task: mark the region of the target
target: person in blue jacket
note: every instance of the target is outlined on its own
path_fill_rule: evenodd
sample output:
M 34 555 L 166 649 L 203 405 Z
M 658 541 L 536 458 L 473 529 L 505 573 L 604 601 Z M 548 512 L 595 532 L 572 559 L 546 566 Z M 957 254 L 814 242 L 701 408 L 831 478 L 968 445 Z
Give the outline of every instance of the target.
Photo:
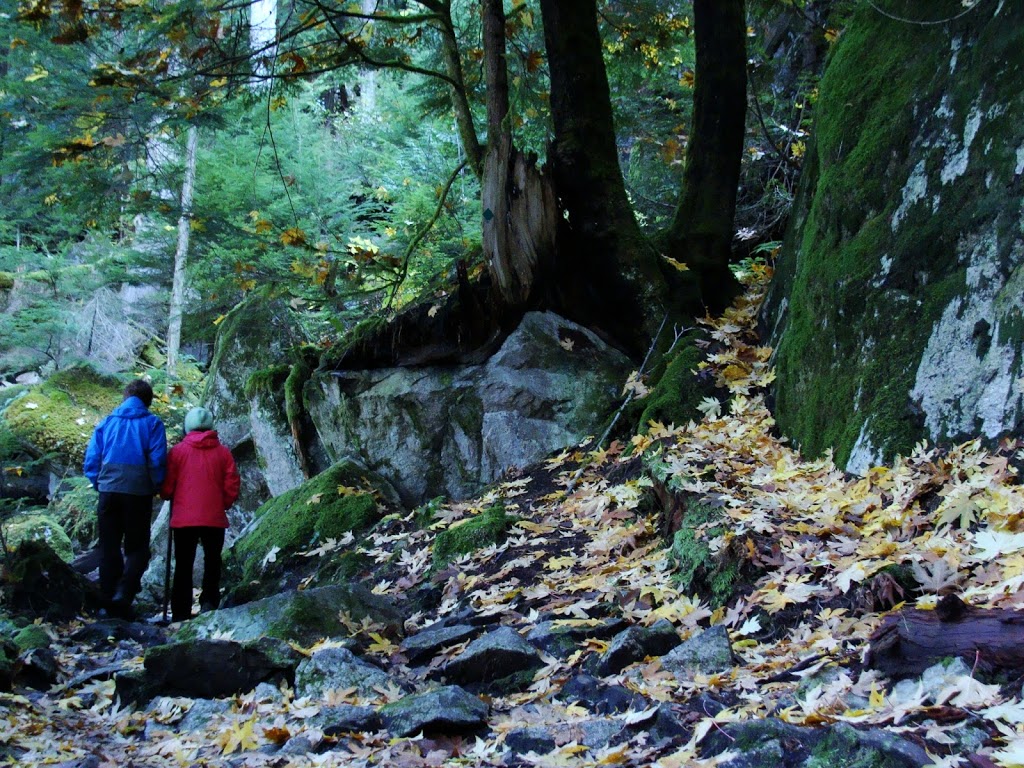
M 166 471 L 166 434 L 163 422 L 149 411 L 153 398 L 153 390 L 147 381 L 139 379 L 131 382 L 124 388 L 124 401 L 96 426 L 85 454 L 84 473 L 99 493 L 97 511 L 100 554 L 100 589 L 111 615 L 123 618 L 133 618 L 132 603 L 141 586 L 141 579 L 148 565 L 153 496 L 159 491 Z

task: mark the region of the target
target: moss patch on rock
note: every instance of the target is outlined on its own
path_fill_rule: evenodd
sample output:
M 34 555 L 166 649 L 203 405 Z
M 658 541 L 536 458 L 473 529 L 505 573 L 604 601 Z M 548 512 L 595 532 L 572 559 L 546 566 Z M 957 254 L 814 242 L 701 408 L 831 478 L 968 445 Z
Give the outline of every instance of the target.
M 455 525 L 441 532 L 436 536 L 433 547 L 433 563 L 435 568 L 443 566 L 460 556 L 468 554 L 487 546 L 501 543 L 507 536 L 509 530 L 518 518 L 507 515 L 504 505 L 498 504 L 486 509 L 478 515 L 463 523 Z
M 318 541 L 340 537 L 346 533 L 365 530 L 378 521 L 384 514 L 373 492 L 371 476 L 351 462 L 345 461 L 333 466 L 300 486 L 269 501 L 256 511 L 254 527 L 234 544 L 230 558 L 240 567 L 242 580 L 255 580 L 264 570 L 269 553 L 276 548 L 276 563 Z
M 96 515 L 98 494 L 85 477 L 75 477 L 65 480 L 51 499 L 48 508 L 48 514 L 62 527 L 69 537 L 80 549 L 95 541 L 97 534 L 97 524 Z
M 687 505 L 680 529 L 675 532 L 670 551 L 670 559 L 674 567 L 681 589 L 687 593 L 696 593 L 708 598 L 715 608 L 728 604 L 740 582 L 741 572 L 739 562 L 722 552 L 713 554 L 707 542 L 725 533 L 728 520 L 722 510 L 702 502 L 692 502 Z
M 74 556 L 71 539 L 58 522 L 43 510 L 28 510 L 9 517 L 3 523 L 4 539 L 10 552 L 16 549 L 25 541 L 43 541 L 65 562 L 71 562 Z
M 118 379 L 101 374 L 88 367 L 79 367 L 58 372 L 41 384 L 32 387 L 21 397 L 9 404 L 4 413 L 4 419 L 21 442 L 38 455 L 53 455 L 60 464 L 80 467 L 94 426 L 122 401 L 123 384 Z

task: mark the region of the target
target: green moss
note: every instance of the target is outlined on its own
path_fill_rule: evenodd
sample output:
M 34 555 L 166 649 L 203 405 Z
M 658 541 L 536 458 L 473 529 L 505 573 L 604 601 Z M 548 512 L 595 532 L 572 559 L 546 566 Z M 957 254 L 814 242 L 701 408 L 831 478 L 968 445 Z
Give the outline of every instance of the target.
M 715 608 L 729 603 L 740 578 L 740 570 L 734 559 L 721 553 L 717 555 L 712 553 L 706 542 L 724 533 L 727 518 L 721 510 L 702 503 L 695 502 L 688 505 L 679 530 L 675 533 L 670 552 L 670 559 L 674 566 L 680 588 L 689 594 L 694 592 L 709 598 Z M 709 523 L 722 523 L 708 527 Z
M 704 352 L 695 345 L 697 341 L 704 338 L 703 334 L 694 332 L 681 339 L 676 348 L 653 369 L 649 378 L 650 393 L 644 398 L 632 401 L 625 415 L 628 423 L 634 425 L 634 433 L 646 434 L 652 421 L 668 424 L 682 425 L 692 420 L 699 421 L 702 415 L 696 408 L 703 399 L 714 394 L 713 381 L 699 377 L 699 364 L 704 358 Z
M 365 485 L 366 476 L 349 462 L 341 462 L 296 488 L 270 500 L 256 511 L 256 525 L 233 545 L 231 558 L 241 568 L 243 580 L 247 582 L 259 576 L 266 556 L 275 547 L 279 548 L 278 563 L 296 551 L 307 548 L 315 539 L 338 538 L 346 532 L 363 530 L 378 521 L 382 513 L 371 492 L 339 493 L 339 487 L 359 488 Z
M 96 539 L 96 513 L 98 494 L 85 477 L 74 477 L 63 482 L 58 492 L 53 495 L 48 506 L 48 512 L 67 533 L 72 541 L 83 548 Z
M 507 515 L 502 503 L 486 509 L 474 518 L 460 525 L 446 529 L 436 536 L 433 547 L 433 559 L 434 567 L 441 567 L 460 556 L 465 555 L 487 546 L 501 543 L 507 537 L 508 531 L 515 522 L 517 518 Z
M 992 244 L 1006 261 L 1017 237 L 1017 208 L 1006 205 L 1006 186 L 1013 183 L 1014 152 L 1024 139 L 1018 116 L 1024 107 L 1024 68 L 1004 65 L 1017 59 L 1013 28 L 1024 20 L 1020 7 L 998 25 L 965 19 L 952 29 L 899 24 L 866 7 L 853 18 L 834 49 L 820 87 L 814 139 L 805 160 L 801 187 L 776 277 L 788 287 L 786 325 L 775 355 L 778 375 L 776 415 L 780 428 L 812 456 L 834 448 L 837 464 L 846 464 L 866 422 L 883 456 L 906 452 L 925 435 L 924 423 L 910 399 L 920 359 L 934 324 L 953 298 L 966 292 L 965 233 L 995 232 Z M 990 100 L 998 93 L 1000 109 L 987 112 L 972 143 L 967 171 L 950 185 L 937 179 L 949 153 L 919 149 L 922 139 L 948 130 L 952 147 L 962 142 L 963 121 L 982 97 Z M 904 186 L 924 156 L 928 197 L 902 209 Z M 951 75 L 949 36 L 963 36 L 955 73 Z M 943 0 L 933 10 L 956 9 L 954 0 Z M 958 116 L 947 124 L 939 113 Z M 924 146 L 943 145 L 928 137 Z M 892 227 L 897 208 L 903 218 Z
M 51 517 L 40 510 L 29 510 L 12 516 L 3 522 L 4 539 L 9 550 L 14 551 L 23 541 L 44 541 L 64 562 L 71 562 L 74 557 L 72 543 L 64 529 Z
M 263 394 L 269 394 L 275 392 L 291 371 L 291 366 L 287 364 L 278 364 L 252 372 L 246 381 L 244 391 L 247 398 L 251 398 Z
M 14 275 L 9 272 L 0 271 L 0 291 L 9 291 L 13 289 L 14 285 Z
M 437 512 L 443 508 L 446 499 L 441 495 L 430 500 L 414 510 L 414 521 L 418 528 L 426 528 L 435 522 Z
M 833 768 L 838 765 L 847 768 L 899 768 L 907 763 L 897 757 L 898 753 L 894 750 L 894 755 L 887 754 L 878 748 L 861 743 L 857 737 L 857 733 L 853 728 L 833 727 L 814 748 L 811 755 L 805 764 L 809 768 Z M 895 742 L 897 737 L 892 737 Z
M 308 636 L 328 637 L 337 631 L 337 619 L 334 615 L 324 612 L 323 608 L 314 597 L 300 592 L 293 597 L 281 618 L 268 627 L 266 634 L 271 637 L 287 638 L 292 636 L 299 627 Z
M 12 638 L 19 651 L 24 652 L 30 650 L 50 647 L 51 639 L 43 626 L 36 624 L 31 624 L 19 630 Z
M 18 439 L 40 454 L 52 454 L 62 463 L 73 466 L 81 465 L 93 427 L 122 401 L 123 384 L 117 379 L 100 374 L 87 367 L 79 367 L 59 372 L 41 384 L 32 387 L 20 398 L 11 403 L 4 412 L 4 418 Z

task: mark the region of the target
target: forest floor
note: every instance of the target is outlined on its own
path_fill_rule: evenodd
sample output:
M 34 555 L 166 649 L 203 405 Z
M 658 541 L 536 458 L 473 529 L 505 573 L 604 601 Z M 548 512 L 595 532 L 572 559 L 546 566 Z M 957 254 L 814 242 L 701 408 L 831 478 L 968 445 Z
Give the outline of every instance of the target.
M 385 731 L 331 739 L 306 724 L 325 702 L 253 693 L 236 696 L 203 726 L 187 731 L 179 727 L 191 700 L 161 697 L 143 709 L 120 706 L 111 680 L 0 695 L 0 753 L 10 765 L 62 764 L 80 766 L 520 765 L 583 766 L 612 765 L 709 766 L 729 763 L 735 751 L 702 758 L 702 742 L 732 722 L 770 718 L 807 728 L 837 723 L 890 731 L 926 749 L 937 766 L 968 765 L 961 735 L 967 725 L 982 735 L 974 765 L 1024 764 L 1024 716 L 1020 680 L 989 680 L 954 666 L 937 686 L 892 684 L 862 662 L 869 638 L 888 612 L 909 607 L 928 610 L 950 591 L 977 608 L 1021 609 L 1024 598 L 1024 496 L 1011 463 L 1016 445 L 988 453 L 975 441 L 944 452 L 922 445 L 910 456 L 856 478 L 838 470 L 829 457 L 808 461 L 778 437 L 764 395 L 772 377 L 770 349 L 760 345 L 754 326 L 767 274 L 754 273 L 746 294 L 722 317 L 706 321 L 717 350 L 706 361 L 731 396 L 726 404 L 706 400 L 700 424 L 656 425 L 629 445 L 580 446 L 494 488 L 483 498 L 444 506 L 432 528 L 417 528 L 411 518 L 373 535 L 364 550 L 385 567 L 373 591 L 399 598 L 430 580 L 444 589 L 437 608 L 408 619 L 408 634 L 466 607 L 524 631 L 546 617 L 586 627 L 611 603 L 629 623 L 646 626 L 667 618 L 684 638 L 717 623 L 728 628 L 737 664 L 729 671 L 680 680 L 650 657 L 604 679 L 644 696 L 650 707 L 614 716 L 629 734 L 597 748 L 584 746 L 582 728 L 594 715 L 558 694 L 563 684 L 608 647 L 605 641 L 589 639 L 565 660 L 545 656 L 545 665 L 523 692 L 489 699 L 488 728 L 478 737 L 392 739 Z M 725 517 L 698 530 L 712 552 L 737 560 L 748 579 L 737 597 L 718 609 L 680 585 L 670 551 L 657 533 L 658 515 L 645 512 L 652 485 L 651 466 L 678 498 L 710 499 Z M 438 529 L 465 522 L 499 500 L 519 519 L 507 541 L 462 558 L 440 573 L 431 571 L 431 545 Z M 70 637 L 78 625 L 49 626 L 65 680 L 116 659 L 141 666 L 139 646 L 112 642 L 105 657 Z M 662 701 L 682 705 L 708 695 L 725 705 L 717 714 L 680 709 L 689 734 L 668 747 L 651 743 L 642 726 Z M 369 638 L 366 655 L 398 678 L 416 679 L 395 644 L 365 625 L 352 630 Z M 545 755 L 508 755 L 503 742 L 509 730 L 539 726 L 556 735 L 557 748 Z M 377 706 L 403 694 L 385 688 L 370 698 L 342 690 L 329 701 Z M 304 754 L 287 754 L 277 748 L 302 732 L 315 748 Z M 918 588 L 908 591 L 891 575 L 896 568 L 909 569 Z M 445 650 L 450 658 L 465 645 Z

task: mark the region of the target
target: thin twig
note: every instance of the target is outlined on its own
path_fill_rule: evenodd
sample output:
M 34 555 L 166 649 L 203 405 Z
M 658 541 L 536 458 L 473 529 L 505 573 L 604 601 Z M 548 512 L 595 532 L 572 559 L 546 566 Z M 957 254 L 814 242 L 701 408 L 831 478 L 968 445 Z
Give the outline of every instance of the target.
M 941 20 L 925 21 L 920 21 L 901 17 L 886 11 L 880 8 L 871 0 L 867 0 L 869 6 L 875 11 L 889 19 L 903 23 L 921 26 L 934 26 L 949 23 L 957 20 L 965 16 L 976 8 L 981 4 L 981 0 L 978 0 L 961 12 L 953 16 Z

